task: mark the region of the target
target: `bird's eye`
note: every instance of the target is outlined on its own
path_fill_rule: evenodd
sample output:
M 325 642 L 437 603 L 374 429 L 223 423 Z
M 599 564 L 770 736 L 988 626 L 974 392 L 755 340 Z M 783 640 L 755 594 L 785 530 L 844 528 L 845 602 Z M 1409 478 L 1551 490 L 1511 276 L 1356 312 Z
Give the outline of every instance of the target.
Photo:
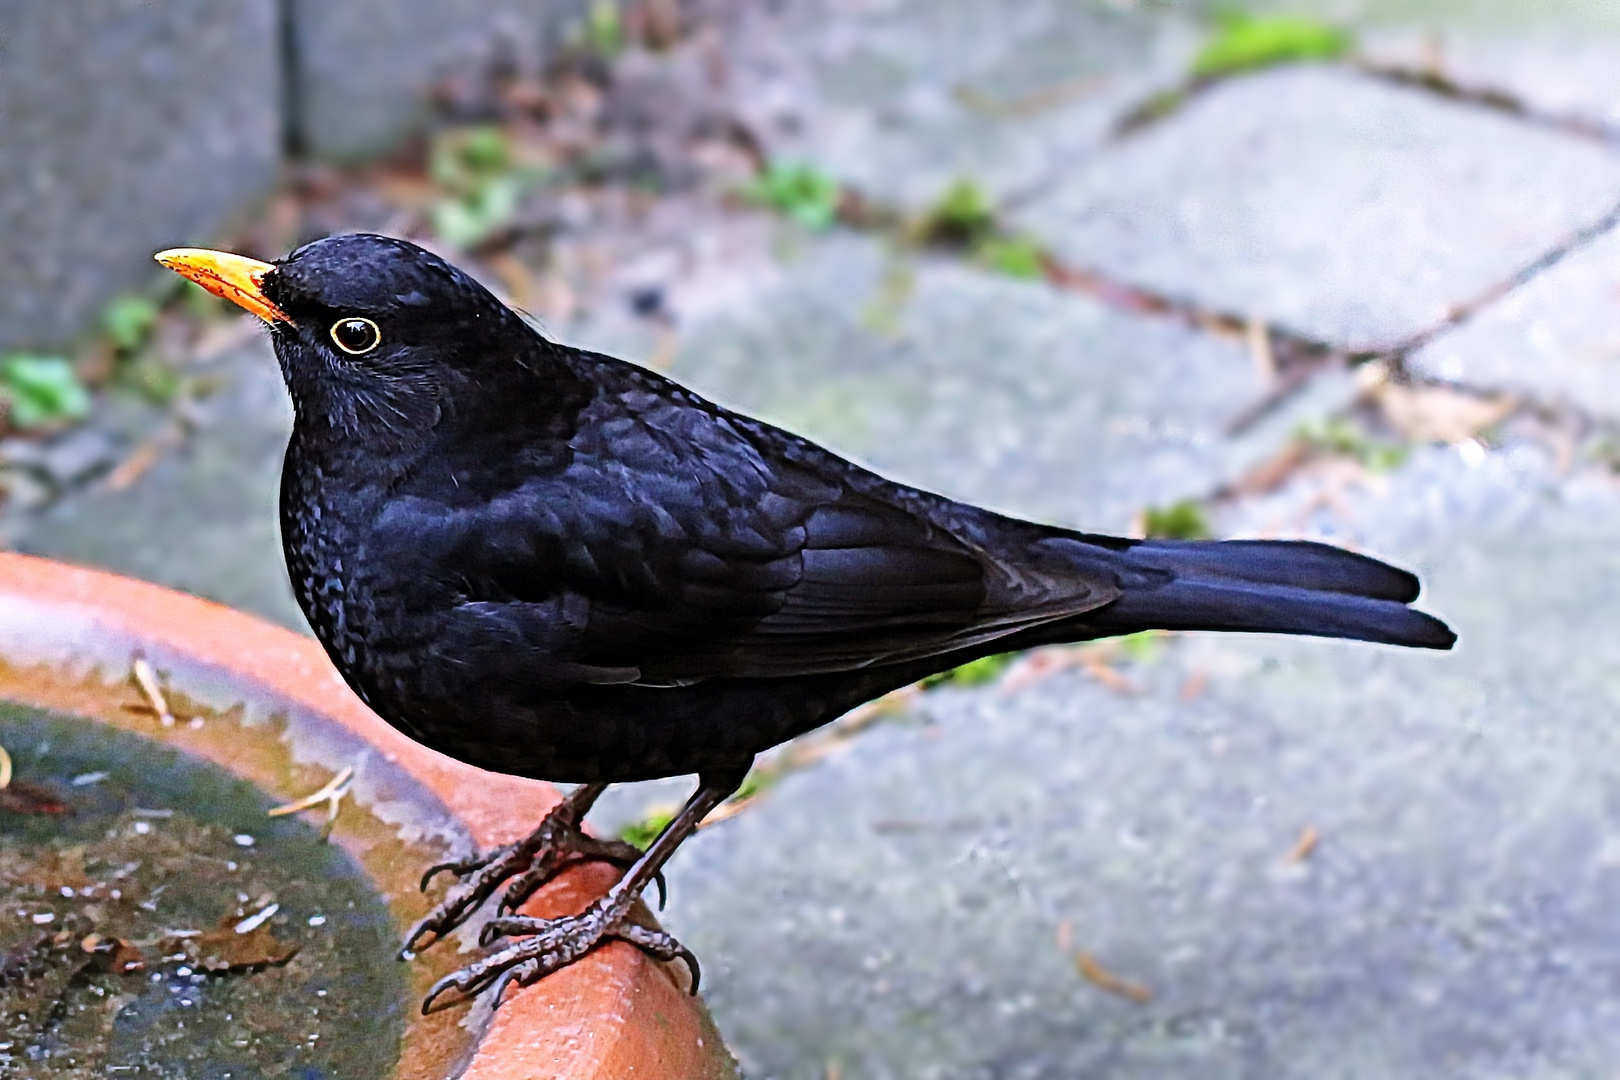
M 381 339 L 380 330 L 373 321 L 363 318 L 346 318 L 334 323 L 330 330 L 330 335 L 339 348 L 352 355 L 358 355 L 370 352 L 377 347 Z

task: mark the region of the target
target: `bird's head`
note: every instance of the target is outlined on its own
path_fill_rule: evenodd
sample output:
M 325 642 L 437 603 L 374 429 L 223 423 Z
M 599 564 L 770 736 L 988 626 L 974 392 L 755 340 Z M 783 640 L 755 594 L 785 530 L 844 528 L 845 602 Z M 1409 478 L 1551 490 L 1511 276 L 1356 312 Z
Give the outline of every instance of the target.
M 273 263 L 205 249 L 171 249 L 156 256 L 160 263 L 262 318 L 271 327 L 273 344 L 301 423 L 328 426 L 350 437 L 369 437 L 434 423 L 444 405 L 478 388 L 501 382 L 501 372 L 519 368 L 538 337 L 509 309 L 470 276 L 422 248 L 400 239 L 353 233 L 316 241 Z

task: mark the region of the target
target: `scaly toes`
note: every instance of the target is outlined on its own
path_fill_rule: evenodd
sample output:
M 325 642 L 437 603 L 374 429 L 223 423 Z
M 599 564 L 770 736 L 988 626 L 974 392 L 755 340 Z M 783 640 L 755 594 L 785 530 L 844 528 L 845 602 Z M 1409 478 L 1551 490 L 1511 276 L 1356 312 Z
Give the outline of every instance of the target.
M 401 948 L 401 955 L 414 951 L 423 938 L 440 939 L 462 923 L 508 878 L 518 871 L 527 854 L 517 845 L 507 845 L 480 859 L 451 864 L 445 867 L 457 873 L 460 879 L 451 887 L 442 900 L 410 929 Z M 436 873 L 439 868 L 431 868 L 428 875 Z
M 696 995 L 701 977 L 701 968 L 695 955 L 671 935 L 664 931 L 643 926 L 625 918 L 604 925 L 585 951 L 594 946 L 600 938 L 618 938 L 636 946 L 660 961 L 683 960 L 691 974 L 691 992 Z M 517 948 L 528 942 L 559 935 L 560 925 L 571 920 L 553 920 L 509 916 L 491 919 L 480 931 L 480 946 L 489 947 L 502 937 L 521 937 L 520 941 L 506 947 Z M 594 918 L 594 912 L 589 912 L 575 919 L 586 920 Z M 526 986 L 532 979 L 520 983 Z
M 524 986 L 577 960 L 599 944 L 606 932 L 601 908 L 592 908 L 582 915 L 552 920 L 509 918 L 491 920 L 484 933 L 489 936 L 490 927 L 496 928 L 496 935 L 515 932 L 532 934 L 507 945 L 491 955 L 439 980 L 430 989 L 422 1005 L 424 1015 L 436 1008 L 442 996 L 453 990 L 462 1000 L 475 997 L 496 983 L 501 991 L 514 979 Z
M 452 860 L 435 864 L 427 868 L 420 878 L 419 891 L 426 891 L 434 877 L 443 872 L 449 872 L 458 878 L 480 869 L 503 854 L 503 849 L 498 849 L 486 855 L 476 856 L 462 860 Z
M 697 995 L 701 978 L 701 969 L 695 954 L 666 932 L 645 927 L 639 924 L 625 922 L 611 931 L 612 936 L 633 944 L 658 960 L 668 962 L 679 958 L 687 967 L 691 976 L 690 994 Z

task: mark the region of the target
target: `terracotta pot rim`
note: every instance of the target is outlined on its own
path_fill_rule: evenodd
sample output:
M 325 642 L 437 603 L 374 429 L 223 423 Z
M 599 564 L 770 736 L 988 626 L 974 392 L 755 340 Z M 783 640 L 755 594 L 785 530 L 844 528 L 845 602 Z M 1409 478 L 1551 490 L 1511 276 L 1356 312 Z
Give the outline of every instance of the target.
M 376 749 L 386 764 L 419 784 L 411 828 L 437 830 L 443 841 L 487 848 L 526 834 L 559 796 L 546 784 L 476 770 L 417 745 L 381 721 L 343 683 L 316 641 L 203 599 L 139 581 L 30 556 L 0 552 L 0 655 L 15 666 L 51 665 L 108 682 L 126 681 L 132 657 L 143 655 L 165 672 L 172 688 L 201 700 L 236 697 L 282 703 L 305 727 Z M 626 944 L 602 946 L 568 969 L 510 994 L 475 1042 L 462 1076 L 479 1080 L 511 1080 L 538 1075 L 577 1078 L 644 1074 L 667 1077 L 732 1075 L 731 1062 L 703 1009 L 679 988 L 670 972 Z M 547 886 L 526 909 L 546 917 L 578 911 L 615 880 L 612 868 L 587 863 Z M 489 1013 L 476 1008 L 461 1023 L 479 1025 Z

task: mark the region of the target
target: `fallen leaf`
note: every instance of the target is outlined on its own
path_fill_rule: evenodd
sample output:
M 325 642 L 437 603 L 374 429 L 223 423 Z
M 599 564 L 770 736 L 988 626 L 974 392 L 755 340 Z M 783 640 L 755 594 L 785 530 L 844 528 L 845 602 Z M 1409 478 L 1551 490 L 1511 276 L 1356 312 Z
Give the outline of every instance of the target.
M 0 810 L 25 815 L 64 815 L 70 813 L 70 807 L 43 787 L 20 781 L 15 781 L 0 792 Z
M 194 967 L 214 973 L 251 971 L 287 963 L 297 952 L 297 946 L 277 939 L 268 921 L 259 922 L 246 932 L 238 932 L 236 928 L 243 923 L 242 917 L 233 913 L 225 916 L 215 928 L 193 936 L 165 938 L 163 945 L 164 953 L 183 952 Z
M 1431 442 L 1460 443 L 1505 420 L 1518 406 L 1516 399 L 1504 396 L 1480 397 L 1444 386 L 1405 386 L 1387 382 L 1376 390 L 1378 403 L 1389 422 L 1408 439 Z

